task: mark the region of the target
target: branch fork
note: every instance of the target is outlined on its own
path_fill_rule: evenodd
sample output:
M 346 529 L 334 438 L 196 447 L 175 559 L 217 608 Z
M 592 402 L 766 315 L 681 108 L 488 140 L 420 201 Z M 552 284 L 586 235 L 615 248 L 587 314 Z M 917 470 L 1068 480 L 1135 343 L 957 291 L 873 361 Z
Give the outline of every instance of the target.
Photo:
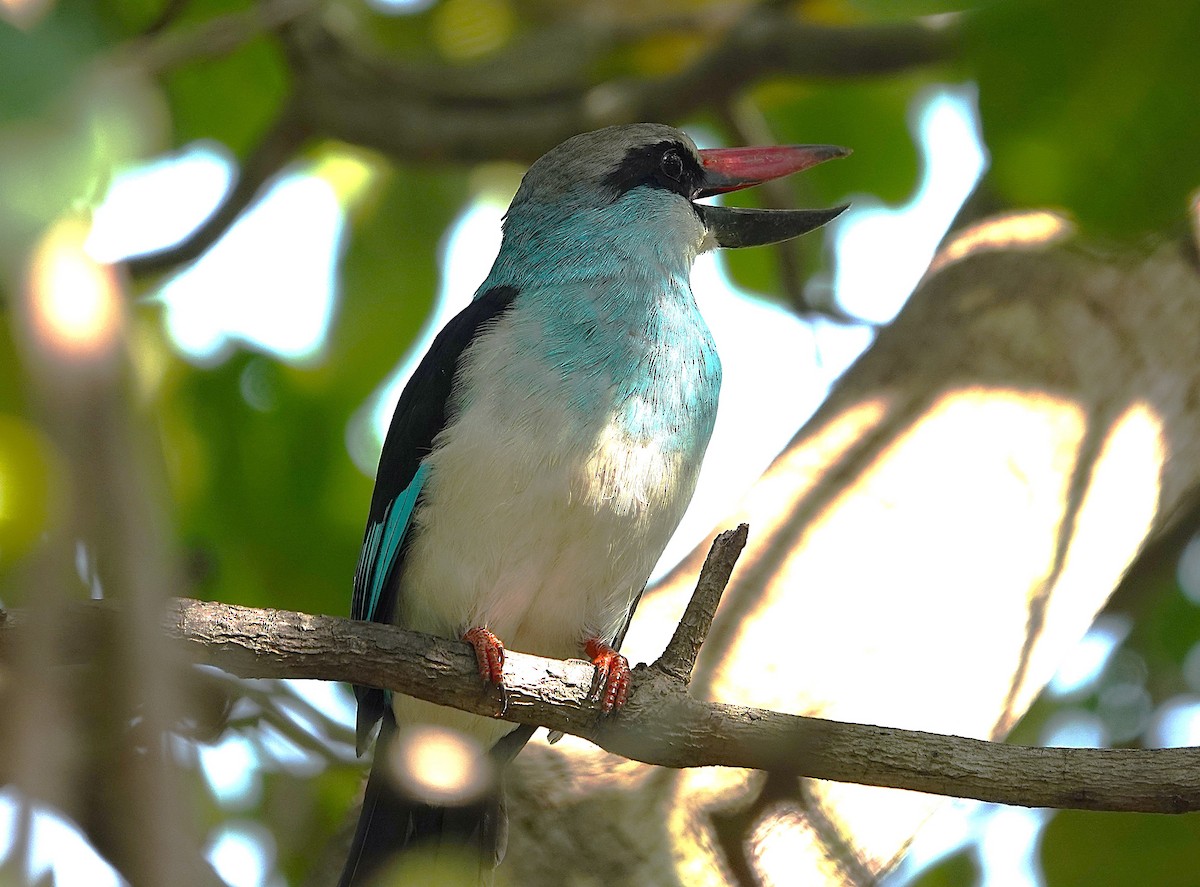
M 748 538 L 748 525 L 744 523 L 734 529 L 722 532 L 715 539 L 700 572 L 696 587 L 682 617 L 664 651 L 651 667 L 689 685 L 700 649 L 706 639 L 721 599 L 737 560 L 745 546 Z

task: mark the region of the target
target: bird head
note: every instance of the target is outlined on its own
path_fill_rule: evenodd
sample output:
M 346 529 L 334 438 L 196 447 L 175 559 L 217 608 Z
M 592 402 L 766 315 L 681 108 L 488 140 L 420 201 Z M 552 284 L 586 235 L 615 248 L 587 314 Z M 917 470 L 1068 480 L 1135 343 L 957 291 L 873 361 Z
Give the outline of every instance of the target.
M 829 145 L 802 145 L 701 149 L 682 131 L 662 124 L 634 124 L 610 127 L 574 136 L 543 155 L 527 172 L 506 216 L 506 236 L 519 227 L 528 235 L 561 238 L 572 221 L 578 230 L 594 233 L 605 227 L 641 237 L 678 243 L 690 255 L 715 247 L 730 248 L 763 245 L 788 240 L 828 223 L 847 207 L 813 210 L 773 210 L 733 208 L 697 203 L 704 198 L 760 184 L 851 153 L 848 149 Z

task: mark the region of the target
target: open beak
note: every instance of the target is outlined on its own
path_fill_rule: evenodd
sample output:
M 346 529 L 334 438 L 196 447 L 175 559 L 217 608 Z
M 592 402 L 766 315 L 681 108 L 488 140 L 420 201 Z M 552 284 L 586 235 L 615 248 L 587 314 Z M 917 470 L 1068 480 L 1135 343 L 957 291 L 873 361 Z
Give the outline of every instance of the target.
M 700 198 L 742 189 L 803 170 L 827 160 L 849 156 L 850 149 L 828 145 L 783 146 L 707 149 L 699 151 L 704 178 L 694 197 Z M 769 210 L 734 208 L 695 203 L 696 210 L 718 246 L 728 248 L 764 245 L 785 241 L 824 225 L 842 213 L 848 205 L 825 210 Z

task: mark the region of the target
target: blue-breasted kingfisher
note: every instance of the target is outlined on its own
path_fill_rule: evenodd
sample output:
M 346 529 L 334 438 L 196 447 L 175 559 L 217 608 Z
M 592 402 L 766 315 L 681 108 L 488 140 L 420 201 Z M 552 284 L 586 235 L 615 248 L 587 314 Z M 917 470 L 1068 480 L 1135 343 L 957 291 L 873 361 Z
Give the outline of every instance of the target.
M 619 710 L 629 689 L 629 662 L 615 650 L 650 574 L 692 497 L 717 410 L 722 365 L 690 288 L 690 268 L 699 253 L 717 247 L 745 247 L 784 241 L 823 225 L 844 210 L 753 210 L 699 204 L 697 199 L 750 186 L 850 153 L 828 145 L 698 150 L 687 134 L 663 124 L 612 126 L 569 138 L 530 166 L 504 218 L 500 254 L 471 302 L 440 331 L 400 397 L 384 443 L 354 585 L 352 616 L 472 643 L 483 681 L 501 684 L 504 647 L 560 660 L 584 655 L 596 664 L 603 711 Z M 467 810 L 446 811 L 403 796 L 379 764 L 399 725 L 432 724 L 465 732 L 502 760 L 518 752 L 533 729 L 366 687 L 357 687 L 359 752 L 383 720 L 364 804 L 341 886 L 365 884 L 391 855 L 424 842 L 465 841 L 491 866 L 502 854 L 502 813 L 495 799 Z

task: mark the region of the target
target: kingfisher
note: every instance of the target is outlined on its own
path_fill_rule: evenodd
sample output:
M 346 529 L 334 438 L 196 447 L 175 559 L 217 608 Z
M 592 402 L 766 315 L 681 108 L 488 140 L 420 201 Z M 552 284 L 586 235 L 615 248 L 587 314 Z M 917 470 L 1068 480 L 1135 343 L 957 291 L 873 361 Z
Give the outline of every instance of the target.
M 648 123 L 608 127 L 568 138 L 529 167 L 504 217 L 502 245 L 493 266 L 469 304 L 441 330 L 403 391 L 384 442 L 353 587 L 352 616 L 471 643 L 483 682 L 501 686 L 505 647 L 550 658 L 586 657 L 595 664 L 602 712 L 619 711 L 629 691 L 630 667 L 618 649 L 636 602 L 692 496 L 717 411 L 722 365 L 690 287 L 690 267 L 702 251 L 782 242 L 824 225 L 845 210 L 757 210 L 702 204 L 696 200 L 765 182 L 850 153 L 831 144 L 699 149 L 685 133 L 670 126 Z M 446 810 L 403 795 L 381 762 L 399 727 L 434 725 L 468 734 L 502 763 L 519 751 L 534 729 L 367 687 L 357 687 L 359 755 L 381 721 L 374 762 L 341 887 L 366 884 L 392 856 L 413 845 L 453 840 L 470 845 L 484 865 L 496 865 L 503 851 L 502 813 L 495 798 L 465 811 Z

